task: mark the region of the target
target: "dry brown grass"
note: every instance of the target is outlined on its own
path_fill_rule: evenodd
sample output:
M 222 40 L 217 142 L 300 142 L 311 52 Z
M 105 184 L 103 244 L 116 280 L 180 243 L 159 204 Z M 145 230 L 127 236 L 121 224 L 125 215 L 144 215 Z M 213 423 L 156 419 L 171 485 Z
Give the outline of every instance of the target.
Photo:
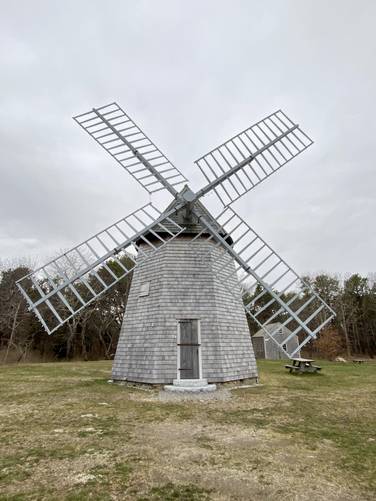
M 231 398 L 205 401 L 160 401 L 157 390 L 146 390 L 106 383 L 110 373 L 110 363 L 106 362 L 74 363 L 5 366 L 0 369 L 1 398 L 0 500 L 46 499 L 51 500 L 121 499 L 158 500 L 281 500 L 370 500 L 375 498 L 376 437 L 375 432 L 376 413 L 375 400 L 376 365 L 324 364 L 322 375 L 293 376 L 284 371 L 283 362 L 264 362 L 260 364 L 262 387 L 231 390 Z

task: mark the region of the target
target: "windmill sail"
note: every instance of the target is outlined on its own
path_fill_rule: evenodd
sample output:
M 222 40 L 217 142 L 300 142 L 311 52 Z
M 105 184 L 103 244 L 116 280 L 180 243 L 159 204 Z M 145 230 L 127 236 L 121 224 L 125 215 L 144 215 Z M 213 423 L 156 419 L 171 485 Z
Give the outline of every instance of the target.
M 272 339 L 287 356 L 294 357 L 306 343 L 315 338 L 320 330 L 330 323 L 335 314 L 332 310 L 305 281 L 300 278 L 297 273 L 231 208 L 227 208 L 215 219 L 222 229 L 221 233 L 227 236 L 224 240 L 214 230 L 208 238 L 216 240 L 216 247 L 222 249 L 227 256 L 224 262 L 217 270 L 217 277 L 226 284 L 233 294 L 237 294 L 239 283 L 242 291 L 242 298 L 247 312 L 258 326 L 262 328 L 267 336 Z M 266 327 L 276 322 L 280 323 L 292 332 L 284 339 L 280 339 L 277 335 L 281 329 L 279 323 L 274 331 Z M 292 353 L 287 352 L 288 343 L 293 337 L 299 335 L 299 345 Z M 236 263 L 235 269 L 228 265 L 235 259 Z
M 112 103 L 73 117 L 75 121 L 121 165 L 135 179 L 151 194 L 166 188 L 175 196 L 177 187 L 181 186 L 188 181 L 183 175 L 168 159 L 161 151 L 135 123 L 117 103 Z
M 227 206 L 248 192 L 314 143 L 301 129 L 280 110 L 279 110 L 248 128 L 195 161 L 209 184 L 196 194 L 201 197 L 213 189 L 223 205 Z
M 228 206 L 310 146 L 313 142 L 301 129 L 280 110 L 263 119 L 195 161 L 209 183 L 196 193 L 187 188 L 179 189 L 188 181 L 117 103 L 112 103 L 73 117 L 75 121 L 151 194 L 165 188 L 176 200 L 162 213 L 151 202 L 18 281 L 18 285 L 30 308 L 36 314 L 48 333 L 52 333 L 113 286 L 167 243 L 186 230 L 181 225 L 187 226 L 187 234 L 180 240 L 185 243 L 190 232 L 201 224 L 203 228 L 191 241 L 209 235 L 223 255 L 216 263 L 216 276 L 232 294 L 244 303 L 246 310 L 257 325 L 289 356 L 293 356 L 333 318 L 334 312 L 271 248 L 267 243 Z M 215 220 L 200 204 L 199 199 L 213 190 L 226 208 Z M 290 338 L 299 335 L 299 345 L 291 354 L 286 351 Z M 286 340 L 279 338 L 280 324 L 288 327 Z M 239 282 L 243 295 L 239 298 Z M 176 330 L 172 336 L 176 344 Z M 242 303 L 236 302 L 242 312 Z M 272 324 L 279 326 L 274 332 Z
M 17 285 L 28 303 L 30 308 L 37 316 L 46 330 L 50 334 L 117 283 L 134 269 L 136 265 L 144 260 L 182 232 L 183 228 L 171 219 L 168 213 L 162 213 L 153 204 L 149 203 L 43 266 L 18 281 Z

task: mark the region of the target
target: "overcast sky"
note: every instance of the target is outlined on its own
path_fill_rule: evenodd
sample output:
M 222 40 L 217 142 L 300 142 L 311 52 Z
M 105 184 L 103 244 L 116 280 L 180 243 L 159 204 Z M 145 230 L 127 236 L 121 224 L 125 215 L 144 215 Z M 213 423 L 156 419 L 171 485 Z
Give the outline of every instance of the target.
M 206 1 L 125 0 L 117 1 L 76 0 L 72 1 L 0 1 L 0 259 L 34 255 L 42 265 L 44 259 L 74 245 L 149 201 L 147 193 L 71 120 L 72 115 L 117 100 L 198 189 L 204 182 L 193 161 L 231 136 L 281 107 L 316 141 L 313 146 L 232 206 L 300 273 L 320 271 L 369 273 L 375 271 L 376 109 L 376 0 Z

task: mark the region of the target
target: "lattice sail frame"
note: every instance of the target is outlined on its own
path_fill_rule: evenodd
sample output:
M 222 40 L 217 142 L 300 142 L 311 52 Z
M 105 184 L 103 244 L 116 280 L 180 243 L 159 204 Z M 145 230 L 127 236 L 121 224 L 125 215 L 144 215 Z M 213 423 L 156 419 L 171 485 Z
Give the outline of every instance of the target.
M 335 313 L 305 281 L 230 207 L 226 207 L 215 219 L 226 236 L 226 241 L 232 240 L 231 246 L 239 260 L 233 269 L 234 256 L 230 254 L 220 241 L 214 244 L 210 254 L 218 247 L 227 257 L 221 266 L 216 268 L 216 275 L 227 287 L 234 296 L 243 301 L 245 310 L 270 339 L 290 358 L 294 357 L 304 345 L 316 337 L 319 331 L 327 325 L 334 317 Z M 288 327 L 291 332 L 284 340 L 278 340 L 274 337 L 280 332 L 280 325 L 271 331 L 266 328 L 269 324 L 279 321 L 284 326 Z M 288 342 L 299 334 L 299 345 L 291 353 L 287 351 Z M 241 291 L 241 298 L 239 298 L 239 288 L 233 285 L 232 279 L 235 275 Z M 191 241 L 195 240 L 206 233 L 205 229 Z M 214 236 L 210 235 L 207 240 L 213 240 Z
M 175 210 L 189 203 L 193 214 L 205 221 L 195 210 L 193 203 L 214 189 L 225 209 L 217 218 L 224 231 L 235 242 L 231 248 L 206 221 L 206 230 L 232 261 L 238 262 L 235 272 L 242 288 L 246 311 L 274 342 L 290 357 L 318 333 L 333 317 L 334 313 L 304 281 L 228 206 L 268 177 L 310 146 L 313 142 L 301 129 L 280 110 L 258 122 L 200 158 L 196 162 L 209 184 L 196 193 L 189 190 L 188 198 L 181 195 L 176 188 L 188 181 L 116 102 L 73 117 L 75 121 L 151 194 L 164 189 L 170 192 L 178 202 Z M 173 211 L 163 214 L 150 203 L 20 280 L 18 286 L 27 301 L 49 334 L 53 332 L 131 272 L 137 264 L 185 230 L 169 218 Z M 276 332 L 271 332 L 265 328 L 282 315 L 283 324 L 293 328 L 293 332 L 281 344 L 273 337 Z M 304 332 L 305 336 L 297 349 L 290 355 L 283 347 L 292 336 Z M 226 265 L 216 271 L 229 287 Z M 141 238 L 151 252 L 145 254 L 136 243 Z M 146 238 L 150 232 L 159 242 L 155 245 Z M 129 236 L 121 229 L 123 224 L 130 232 Z M 169 223 L 167 228 L 162 224 L 165 220 Z M 134 252 L 138 252 L 137 263 Z M 320 318 L 320 324 L 313 324 Z
M 135 179 L 151 194 L 166 188 L 166 182 L 173 187 L 178 187 L 188 182 L 184 175 L 176 168 L 153 142 L 135 123 L 116 102 L 100 107 L 94 108 L 90 111 L 73 117 L 76 122 L 99 144 Z
M 37 316 L 48 333 L 52 333 L 126 276 L 139 264 L 181 233 L 184 229 L 170 218 L 168 214 L 162 213 L 151 202 L 105 229 L 19 280 L 17 284 L 29 307 Z M 142 249 L 138 244 L 138 240 L 145 244 Z M 153 243 L 149 236 L 153 235 Z
M 279 110 L 243 131 L 195 161 L 201 171 L 221 202 L 225 207 L 231 204 L 277 171 L 283 166 L 314 143 L 306 133 L 283 112 Z M 223 178 L 219 185 L 214 184 Z

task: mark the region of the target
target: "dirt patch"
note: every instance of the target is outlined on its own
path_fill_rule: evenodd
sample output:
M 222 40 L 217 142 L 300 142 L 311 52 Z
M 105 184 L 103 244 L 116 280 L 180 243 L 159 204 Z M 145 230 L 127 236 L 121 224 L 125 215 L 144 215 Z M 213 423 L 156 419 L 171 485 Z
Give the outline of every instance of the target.
M 226 426 L 192 423 L 178 423 L 168 420 L 162 423 L 144 425 L 139 428 L 135 449 L 151 460 L 148 475 L 148 481 L 153 483 L 160 482 L 197 483 L 204 488 L 210 490 L 213 499 L 246 499 L 265 500 L 286 498 L 293 492 L 297 493 L 296 499 L 321 499 L 338 500 L 363 499 L 354 495 L 352 486 L 346 482 L 337 483 L 334 479 L 340 476 L 340 471 L 328 459 L 333 453 L 332 447 L 327 443 L 318 450 L 314 451 L 296 444 L 285 436 L 258 429 L 247 429 L 237 426 Z M 324 466 L 318 469 L 320 463 Z

